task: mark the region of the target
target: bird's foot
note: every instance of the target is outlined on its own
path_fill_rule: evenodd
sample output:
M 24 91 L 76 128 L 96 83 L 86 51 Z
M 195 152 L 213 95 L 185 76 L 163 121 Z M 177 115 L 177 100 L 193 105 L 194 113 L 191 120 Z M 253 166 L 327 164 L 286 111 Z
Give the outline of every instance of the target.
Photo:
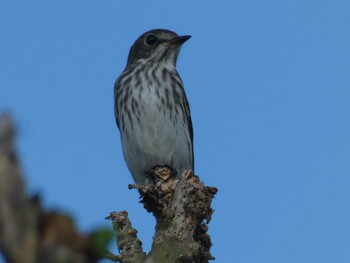
M 168 165 L 157 165 L 153 167 L 147 172 L 147 175 L 152 179 L 150 180 L 155 181 L 161 179 L 162 181 L 166 181 L 171 178 L 176 178 L 177 174 L 177 170 L 174 169 Z

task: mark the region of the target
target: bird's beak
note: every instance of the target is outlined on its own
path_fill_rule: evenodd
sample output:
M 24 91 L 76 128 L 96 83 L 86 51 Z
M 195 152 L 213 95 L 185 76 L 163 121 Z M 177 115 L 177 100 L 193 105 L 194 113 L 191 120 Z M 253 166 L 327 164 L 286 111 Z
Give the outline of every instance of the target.
M 182 44 L 191 38 L 191 36 L 189 35 L 186 35 L 182 36 L 177 36 L 170 40 L 169 43 L 169 44 L 177 46 L 183 45 Z

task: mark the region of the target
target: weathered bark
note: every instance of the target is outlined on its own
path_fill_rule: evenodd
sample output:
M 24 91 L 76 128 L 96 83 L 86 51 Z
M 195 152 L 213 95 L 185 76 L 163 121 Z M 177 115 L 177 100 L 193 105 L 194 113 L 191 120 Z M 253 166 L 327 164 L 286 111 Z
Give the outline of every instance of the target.
M 130 221 L 128 217 L 128 213 L 125 211 L 120 212 L 112 212 L 106 219 L 112 220 L 114 224 L 113 223 L 115 234 L 116 232 L 118 250 L 121 251 L 121 255 L 115 255 L 111 253 L 108 253 L 107 258 L 108 258 L 115 262 L 143 263 L 145 261 L 146 255 L 142 249 L 142 245 L 141 241 L 137 237 L 137 232 L 132 226 Z
M 210 252 L 211 243 L 209 235 L 207 234 L 208 226 L 213 211 L 209 205 L 218 189 L 211 187 L 207 187 L 190 171 L 186 171 L 180 181 L 170 179 L 166 181 L 160 179 L 154 184 L 144 186 L 136 185 L 130 185 L 130 188 L 134 188 L 138 189 L 142 199 L 145 208 L 148 212 L 152 212 L 156 219 L 156 229 L 151 250 L 148 254 L 146 259 L 141 247 L 138 247 L 134 254 L 133 250 L 135 248 L 125 240 L 126 236 L 117 234 L 118 247 L 121 252 L 117 257 L 115 261 L 122 262 L 130 262 L 161 263 L 194 262 L 203 263 L 214 259 Z M 113 221 L 115 229 L 122 228 L 126 221 L 130 227 L 128 233 L 136 239 L 136 230 L 131 229 L 131 225 L 128 219 L 122 221 L 113 219 L 112 213 L 110 217 Z M 114 215 L 119 214 L 114 211 Z M 120 242 L 125 246 L 120 246 Z

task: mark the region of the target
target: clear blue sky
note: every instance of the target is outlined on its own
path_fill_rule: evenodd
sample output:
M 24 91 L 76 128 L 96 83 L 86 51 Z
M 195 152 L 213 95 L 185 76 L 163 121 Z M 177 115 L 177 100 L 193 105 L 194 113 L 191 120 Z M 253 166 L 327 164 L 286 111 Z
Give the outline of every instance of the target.
M 154 227 L 153 218 L 139 205 L 137 191 L 129 191 L 126 186 L 133 181 L 125 166 L 113 111 L 113 86 L 116 78 L 124 68 L 130 46 L 141 33 L 154 28 L 163 28 L 194 36 L 183 46 L 177 66 L 184 82 L 191 108 L 195 134 L 195 151 L 196 171 L 207 185 L 219 187 L 219 192 L 213 204 L 215 211 L 210 227 L 213 245 L 212 252 L 219 262 L 319 263 L 350 262 L 350 1 L 135 1 L 107 0 L 103 1 L 78 0 L 74 1 L 1 1 L 0 13 L 0 110 L 11 111 L 19 128 L 18 148 L 30 191 L 42 193 L 46 207 L 63 209 L 73 215 L 84 232 L 107 223 L 103 218 L 112 210 L 127 210 L 147 249 L 150 245 Z

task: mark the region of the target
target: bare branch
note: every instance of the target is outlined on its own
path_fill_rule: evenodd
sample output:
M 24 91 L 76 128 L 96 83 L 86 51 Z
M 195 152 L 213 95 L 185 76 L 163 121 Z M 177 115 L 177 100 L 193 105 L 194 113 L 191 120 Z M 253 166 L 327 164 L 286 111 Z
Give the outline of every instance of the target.
M 136 263 L 141 263 L 145 261 L 146 255 L 142 249 L 142 245 L 141 241 L 137 237 L 137 230 L 133 228 L 130 221 L 128 217 L 128 213 L 125 211 L 120 212 L 112 212 L 106 219 L 112 220 L 115 232 L 116 232 L 118 250 L 120 251 L 120 255 L 114 255 L 108 252 L 108 258 L 116 262 L 122 262 L 127 263 L 125 262 Z
M 210 206 L 213 198 L 217 191 L 215 187 L 206 187 L 192 171 L 186 171 L 180 181 L 171 179 L 164 181 L 158 178 L 155 183 L 146 186 L 140 185 L 129 185 L 129 188 L 138 190 L 140 194 L 145 208 L 148 212 L 152 212 L 156 219 L 157 223 L 152 248 L 145 260 L 140 262 L 152 263 L 181 262 L 193 262 L 204 263 L 214 259 L 210 252 L 211 243 L 210 237 L 207 233 L 208 227 L 213 211 Z M 121 261 L 124 262 L 135 262 L 133 261 Z

